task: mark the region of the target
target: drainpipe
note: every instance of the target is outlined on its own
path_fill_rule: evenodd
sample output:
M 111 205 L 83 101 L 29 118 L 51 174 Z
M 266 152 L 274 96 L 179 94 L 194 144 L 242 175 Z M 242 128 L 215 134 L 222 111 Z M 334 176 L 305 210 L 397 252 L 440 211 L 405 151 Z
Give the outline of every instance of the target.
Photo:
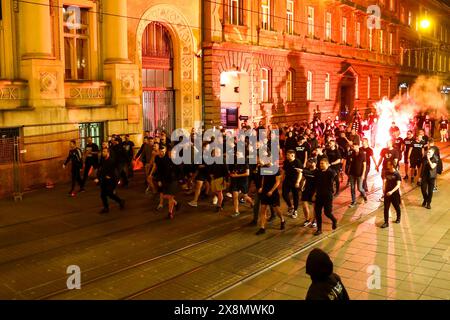
M 204 6 L 204 1 L 200 1 L 201 26 L 200 39 L 200 44 L 202 55 L 200 56 L 201 62 L 201 86 L 202 112 L 202 116 L 201 121 L 205 122 L 205 94 L 204 75 L 204 57 L 203 59 L 204 51 L 204 46 L 203 42 L 205 29 L 205 22 L 204 15 L 205 17 Z M 206 127 L 206 123 L 204 123 L 205 128 Z

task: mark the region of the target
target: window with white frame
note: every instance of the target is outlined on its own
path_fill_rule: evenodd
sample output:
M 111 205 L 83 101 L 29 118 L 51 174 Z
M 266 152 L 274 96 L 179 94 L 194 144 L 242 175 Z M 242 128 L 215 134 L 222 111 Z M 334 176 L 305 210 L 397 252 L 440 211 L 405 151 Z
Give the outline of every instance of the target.
M 292 70 L 288 70 L 286 76 L 286 101 L 290 102 L 293 101 L 293 72 Z
M 392 97 L 391 96 L 391 77 L 389 77 L 388 80 L 388 89 L 387 87 L 388 91 L 388 98 Z
M 314 35 L 314 7 L 307 6 L 307 28 L 308 36 L 313 37 Z
M 367 98 L 370 99 L 371 97 L 371 78 L 369 75 L 367 78 Z
M 325 75 L 325 100 L 330 100 L 330 75 L 331 74 L 327 73 Z
M 347 42 L 347 18 L 343 17 L 342 20 L 342 32 L 341 39 L 342 43 L 346 44 Z
M 360 22 L 357 22 L 356 25 L 356 46 L 359 47 L 361 46 L 361 26 Z
M 313 75 L 311 71 L 308 71 L 307 74 L 307 97 L 306 97 L 308 101 L 312 100 L 313 81 Z
M 261 71 L 261 94 L 260 96 L 261 102 L 268 102 L 270 98 L 270 91 L 269 93 L 270 88 L 269 84 L 270 78 L 270 70 L 267 68 L 262 68 Z
M 265 30 L 269 30 L 270 28 L 270 0 L 261 0 L 261 11 L 262 17 L 261 21 L 262 23 L 261 28 Z
M 88 66 L 89 48 L 89 29 L 88 20 L 89 8 L 80 8 L 79 17 L 78 16 L 79 21 L 75 22 L 74 16 L 78 14 L 67 5 L 63 5 L 63 22 L 64 44 L 65 77 L 65 79 L 70 79 L 77 80 L 89 78 Z
M 287 18 L 286 23 L 287 21 L 286 32 L 289 34 L 293 34 L 294 32 L 294 1 L 290 0 L 287 0 Z
M 381 89 L 382 79 L 380 76 L 378 79 L 378 97 L 381 98 Z
M 373 30 L 372 28 L 368 28 L 368 43 L 369 51 L 372 51 L 373 47 Z
M 229 10 L 229 23 L 231 24 L 238 25 L 242 25 L 243 23 L 243 0 L 229 0 L 230 5 Z
M 332 17 L 331 13 L 327 12 L 326 14 L 325 31 L 325 39 L 327 40 L 331 40 L 332 32 Z
M 384 53 L 384 44 L 383 37 L 384 39 L 383 35 L 384 36 L 383 34 L 383 30 L 380 29 L 379 32 L 379 47 L 380 53 Z
M 393 34 L 391 31 L 389 34 L 389 55 L 392 55 L 393 53 Z
M 411 26 L 412 22 L 412 11 L 408 11 L 408 26 Z
M 359 99 L 359 77 L 357 76 L 355 76 L 355 99 Z

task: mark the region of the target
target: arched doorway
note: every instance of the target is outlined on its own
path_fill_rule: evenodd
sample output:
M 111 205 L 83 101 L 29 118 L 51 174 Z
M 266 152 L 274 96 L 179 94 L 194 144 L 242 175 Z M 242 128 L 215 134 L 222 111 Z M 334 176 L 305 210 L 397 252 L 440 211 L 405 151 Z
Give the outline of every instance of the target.
M 171 38 L 169 32 L 163 24 L 156 22 L 152 22 L 146 27 L 142 37 L 142 76 L 143 98 L 143 124 L 144 130 L 148 130 L 152 132 L 156 130 L 166 130 L 170 134 L 174 130 L 175 124 L 175 98 L 173 82 L 173 48 Z

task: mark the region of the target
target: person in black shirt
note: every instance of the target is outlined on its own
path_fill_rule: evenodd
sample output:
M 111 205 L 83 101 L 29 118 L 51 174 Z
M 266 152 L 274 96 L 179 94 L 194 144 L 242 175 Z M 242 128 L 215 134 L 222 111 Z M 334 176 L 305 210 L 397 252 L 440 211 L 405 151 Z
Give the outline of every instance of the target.
M 350 163 L 349 168 L 350 181 L 352 202 L 349 207 L 354 207 L 356 204 L 356 193 L 355 189 L 356 183 L 359 191 L 365 202 L 367 202 L 367 199 L 365 191 L 363 188 L 363 178 L 365 177 L 365 173 L 367 169 L 366 162 L 366 156 L 364 152 L 360 150 L 359 145 L 354 145 L 353 150 L 354 151 L 349 159 Z
M 128 176 L 128 177 L 132 177 L 133 175 L 133 168 L 132 163 L 134 155 L 134 148 L 135 144 L 130 139 L 129 134 L 125 134 L 125 139 L 122 145 L 125 151 L 126 157 L 126 164 L 125 169 Z
M 288 150 L 295 149 L 297 145 L 297 142 L 293 131 L 289 131 L 287 134 L 286 140 L 285 143 L 285 155 L 287 151 Z
M 317 163 L 314 158 L 310 158 L 307 163 L 306 169 L 302 169 L 302 174 L 301 189 L 302 192 L 301 197 L 303 211 L 305 219 L 303 226 L 305 227 L 309 226 L 313 227 L 317 227 L 317 224 L 313 221 L 315 221 L 314 214 L 310 214 L 309 205 L 313 203 L 313 196 L 315 192 L 316 186 L 316 179 L 318 172 L 317 167 Z
M 278 190 L 278 186 L 280 185 L 281 181 L 280 173 L 278 168 L 271 168 L 272 164 L 268 163 L 267 165 L 261 168 L 262 177 L 262 181 L 261 186 L 258 191 L 260 195 L 261 202 L 260 217 L 260 229 L 256 233 L 256 235 L 265 234 L 265 226 L 267 218 L 267 206 L 273 207 L 274 211 L 281 221 L 280 230 L 285 230 L 285 220 L 280 210 L 280 196 Z M 272 171 L 276 170 L 276 172 Z
M 262 185 L 262 177 L 261 170 L 264 166 L 262 162 L 260 160 L 258 155 L 257 158 L 257 164 L 253 172 L 255 176 L 254 180 L 256 191 L 255 197 L 254 198 L 253 215 L 253 219 L 250 223 L 249 225 L 256 226 L 258 222 L 259 218 L 261 200 L 261 196 L 258 192 Z M 275 219 L 275 215 L 274 210 L 272 206 L 269 206 L 271 213 L 269 220 L 268 219 L 269 222 Z
M 197 165 L 197 170 L 195 176 L 195 188 L 194 199 L 190 202 L 188 204 L 189 206 L 196 207 L 198 206 L 198 200 L 200 196 L 202 189 L 202 187 L 205 185 L 207 189 L 209 187 L 208 180 L 208 171 L 209 169 L 206 163 L 202 159 L 202 163 Z M 208 142 L 204 142 L 202 146 L 202 156 L 208 150 L 209 146 Z
M 420 135 L 417 135 L 413 143 L 412 142 L 409 152 L 409 156 L 408 154 L 409 159 L 411 174 L 411 183 L 413 183 L 416 175 L 420 172 L 420 168 L 422 163 L 422 161 L 424 154 L 424 150 L 425 144 Z
M 211 190 L 217 197 L 218 201 L 216 205 L 216 212 L 220 212 L 223 208 L 223 202 L 224 198 L 223 196 L 223 192 L 226 188 L 226 180 L 229 174 L 228 170 L 228 166 L 224 163 L 220 164 L 215 162 L 210 167 L 208 171 L 211 177 Z M 212 156 L 215 157 L 221 157 L 221 152 L 219 148 L 213 149 Z
M 427 152 L 426 156 L 423 159 L 421 174 L 422 181 L 421 188 L 423 199 L 422 206 L 428 208 L 426 209 L 431 209 L 431 204 L 435 182 L 437 175 L 437 169 L 438 159 L 435 153 L 435 148 L 430 148 Z
M 350 175 L 349 171 L 350 167 L 350 160 L 353 154 L 353 143 L 351 140 L 347 146 L 347 148 L 343 153 L 342 166 L 344 169 L 344 171 L 347 176 L 347 182 L 346 187 L 350 186 Z
M 248 185 L 248 180 L 250 173 L 249 165 L 245 163 L 245 159 L 243 153 L 239 151 L 236 153 L 237 157 L 234 164 L 229 165 L 230 178 L 230 190 L 233 196 L 234 212 L 231 217 L 236 217 L 240 215 L 239 208 L 239 192 L 241 192 L 245 201 L 247 201 L 253 208 L 253 201 L 248 195 L 249 186 Z
M 316 149 L 319 145 L 318 141 L 314 132 L 311 132 L 309 135 L 309 137 L 308 142 L 310 146 L 310 150 L 312 151 Z
M 298 140 L 298 144 L 295 149 L 295 158 L 299 160 L 302 169 L 303 168 L 304 168 L 307 160 L 310 155 L 310 151 L 311 149 L 309 144 L 307 141 L 306 137 L 303 135 L 301 135 Z
M 433 138 L 430 138 L 428 143 L 429 145 L 429 149 L 433 149 L 434 153 L 434 155 L 437 159 L 438 160 L 436 170 L 438 175 L 442 174 L 443 170 L 443 163 L 441 157 L 439 148 L 436 146 Z M 437 186 L 437 177 L 436 177 L 433 191 L 435 192 L 438 191 Z
M 448 138 L 448 122 L 447 117 L 443 116 L 442 116 L 439 124 L 440 130 L 441 142 L 447 142 Z
M 408 180 L 409 178 L 408 174 L 409 172 L 409 152 L 414 142 L 413 134 L 411 130 L 410 129 L 407 133 L 407 137 L 403 140 L 404 144 L 404 161 L 405 173 L 404 180 Z
M 177 178 L 175 175 L 175 166 L 172 160 L 176 155 L 176 153 L 168 151 L 167 147 L 164 145 L 160 145 L 159 151 L 159 155 L 155 159 L 152 174 L 154 171 L 159 191 L 162 196 L 162 199 L 168 199 L 168 218 L 173 220 L 174 216 L 174 209 L 178 211 L 180 204 L 176 201 L 175 196 L 177 189 Z M 170 152 L 170 156 L 169 156 L 168 152 Z
M 376 161 L 374 157 L 374 153 L 372 148 L 369 146 L 369 142 L 367 138 L 363 138 L 363 146 L 361 149 L 366 155 L 366 168 L 365 175 L 363 181 L 363 187 L 365 192 L 369 192 L 368 187 L 367 181 L 368 173 L 370 172 L 371 164 L 371 160 L 373 160 L 373 162 L 376 166 Z
M 128 185 L 128 177 L 126 172 L 127 160 L 127 155 L 125 150 L 122 145 L 121 138 L 119 141 L 119 137 L 115 136 L 117 137 L 112 140 L 111 151 L 111 156 L 113 159 L 117 167 L 119 174 L 119 184 L 121 184 L 125 187 L 129 186 Z
M 429 115 L 427 115 L 426 114 L 422 129 L 423 127 L 426 136 L 430 136 L 431 132 L 432 122 Z
M 405 147 L 404 140 L 398 135 L 400 135 L 400 131 L 396 131 L 393 136 L 392 142 L 393 146 L 394 149 L 398 151 L 399 157 L 397 164 L 397 169 L 399 169 L 399 163 L 402 159 L 402 157 Z
M 288 207 L 288 215 L 295 219 L 297 217 L 298 211 L 299 197 L 298 193 L 301 176 L 300 172 L 297 170 L 303 167 L 300 161 L 296 158 L 294 150 L 288 150 L 286 155 L 286 159 L 283 164 L 283 170 L 284 174 L 282 188 L 282 196 Z M 290 198 L 290 193 L 292 193 L 293 201 L 293 207 Z
M 322 232 L 322 208 L 325 214 L 332 222 L 332 228 L 333 230 L 337 228 L 337 221 L 332 212 L 333 188 L 333 181 L 335 181 L 336 171 L 330 168 L 330 163 L 329 165 L 328 159 L 322 159 L 320 163 L 320 171 L 318 171 L 316 181 L 316 187 L 315 194 L 316 198 L 315 207 L 315 212 L 317 224 L 317 230 L 313 235 L 320 235 Z
M 319 248 L 315 248 L 308 255 L 306 263 L 306 272 L 311 278 L 312 283 L 309 288 L 305 300 L 337 300 L 346 301 L 350 300 L 349 296 L 344 285 L 343 284 L 341 279 L 337 274 L 333 273 L 333 264 L 328 254 Z
M 101 191 L 101 199 L 103 204 L 103 208 L 100 212 L 101 214 L 108 213 L 109 209 L 108 198 L 111 198 L 119 204 L 121 210 L 124 210 L 125 201 L 120 198 L 115 192 L 116 187 L 118 182 L 116 171 L 116 165 L 114 161 L 110 155 L 110 151 L 105 147 L 102 151 L 102 157 L 95 182 L 100 185 Z
M 336 175 L 334 177 L 335 190 L 335 194 L 338 194 L 339 192 L 340 187 L 339 176 L 341 170 L 342 156 L 340 150 L 337 148 L 334 140 L 330 140 L 329 146 L 325 151 L 325 153 L 328 159 L 328 163 L 331 165 L 331 169 L 335 171 Z M 318 162 L 319 164 L 322 162 Z
M 99 148 L 97 144 L 93 143 L 92 137 L 88 137 L 86 147 L 85 145 L 85 150 L 84 154 L 85 158 L 85 166 L 83 176 L 83 189 L 86 184 L 87 179 L 89 175 L 89 170 L 90 172 L 91 168 L 97 169 L 98 165 Z
M 387 147 L 382 149 L 380 153 L 380 158 L 376 168 L 378 172 L 381 164 L 383 164 L 382 168 L 382 172 L 381 175 L 383 179 L 386 173 L 387 167 L 387 163 L 390 163 L 389 162 L 393 164 L 396 169 L 398 165 L 398 163 L 399 155 L 397 150 L 393 148 L 392 140 L 388 140 L 387 145 Z
M 392 204 L 396 212 L 397 216 L 395 223 L 400 223 L 401 214 L 401 210 L 400 206 L 401 200 L 400 195 L 401 177 L 399 173 L 395 168 L 393 163 L 389 161 L 386 165 L 386 172 L 384 178 L 383 188 L 384 198 L 384 223 L 380 228 L 385 228 L 389 226 L 389 213 L 390 205 Z
M 76 195 L 74 191 L 77 182 L 80 187 L 80 192 L 84 192 L 83 181 L 80 174 L 83 164 L 82 154 L 81 149 L 76 146 L 76 141 L 71 139 L 70 144 L 70 148 L 68 156 L 66 160 L 63 165 L 64 169 L 70 161 L 72 163 L 71 170 L 71 176 L 72 180 L 71 189 L 68 195 L 73 197 Z

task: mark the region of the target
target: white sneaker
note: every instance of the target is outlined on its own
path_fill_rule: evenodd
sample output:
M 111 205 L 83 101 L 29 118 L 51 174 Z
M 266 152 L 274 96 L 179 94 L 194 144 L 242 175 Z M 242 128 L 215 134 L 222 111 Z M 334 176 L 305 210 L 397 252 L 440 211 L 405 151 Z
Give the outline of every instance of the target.
M 294 219 L 296 219 L 298 216 L 296 209 L 294 212 L 293 210 L 292 217 Z
M 214 196 L 212 202 L 213 205 L 217 205 L 218 201 L 218 197 L 216 196 Z
M 198 206 L 197 202 L 193 201 L 189 202 L 188 201 L 188 205 L 192 207 L 197 207 Z
M 311 228 L 317 228 L 317 223 L 315 222 L 311 224 L 308 226 Z
M 227 191 L 226 195 L 228 198 L 232 198 L 232 194 L 228 192 Z
M 310 224 L 311 226 L 311 222 L 309 221 L 305 221 L 303 225 L 305 227 L 309 226 Z

